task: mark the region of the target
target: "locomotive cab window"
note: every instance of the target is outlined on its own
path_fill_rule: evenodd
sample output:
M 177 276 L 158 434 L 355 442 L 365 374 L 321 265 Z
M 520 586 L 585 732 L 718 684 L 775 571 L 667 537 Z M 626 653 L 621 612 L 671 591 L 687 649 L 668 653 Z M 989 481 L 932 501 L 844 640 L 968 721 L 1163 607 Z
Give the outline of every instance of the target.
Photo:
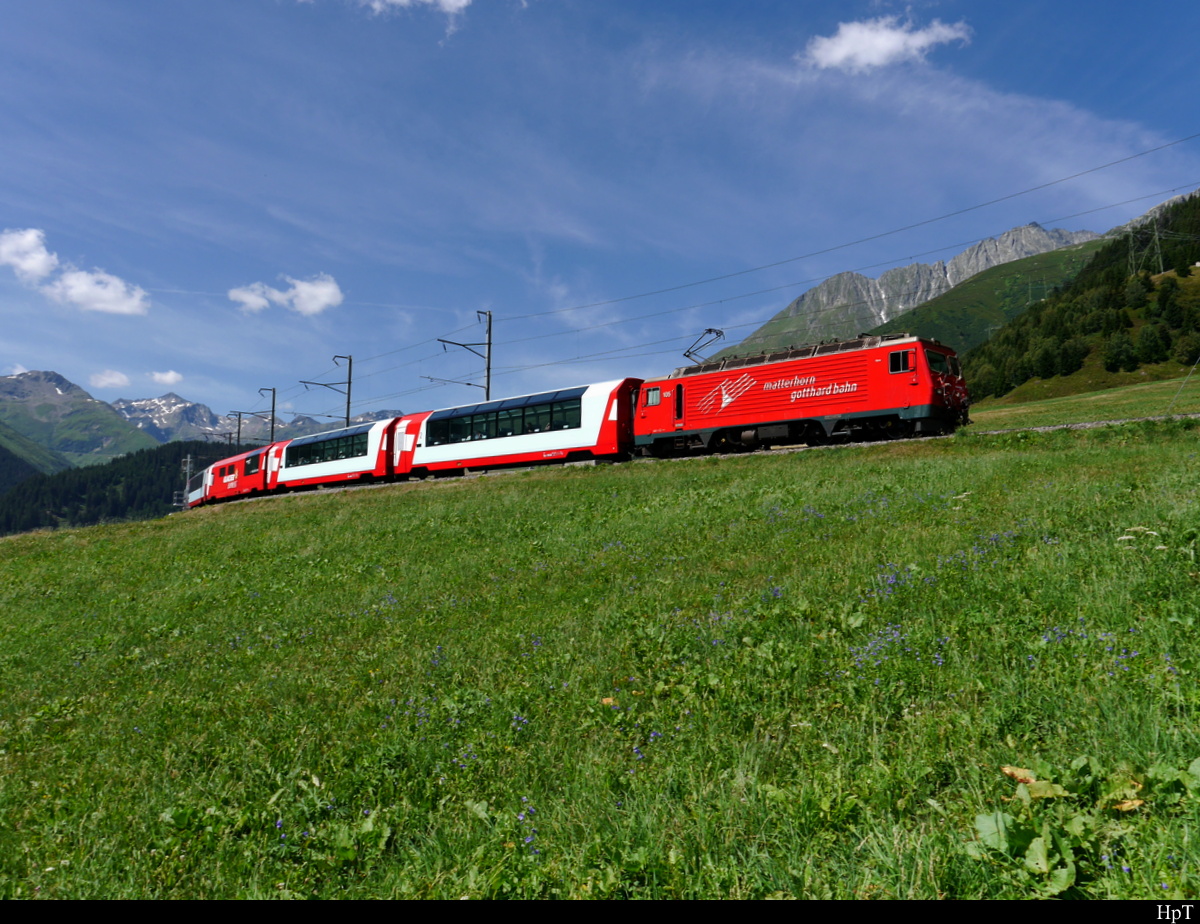
M 644 407 L 653 407 L 660 405 L 660 388 L 655 387 L 645 389 L 645 393 Z
M 940 374 L 947 374 L 950 370 L 947 356 L 937 351 L 926 349 L 926 357 L 930 367 L 931 371 Z
M 904 350 L 890 353 L 889 360 L 891 373 L 900 373 L 915 371 L 915 350 Z

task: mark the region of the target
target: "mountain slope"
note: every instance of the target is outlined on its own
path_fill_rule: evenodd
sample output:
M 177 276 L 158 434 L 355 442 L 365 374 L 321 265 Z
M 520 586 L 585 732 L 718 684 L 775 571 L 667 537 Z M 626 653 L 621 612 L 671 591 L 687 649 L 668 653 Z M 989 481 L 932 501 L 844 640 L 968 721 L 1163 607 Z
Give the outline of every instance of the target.
M 1047 230 L 1034 223 L 978 243 L 947 262 L 917 263 L 887 271 L 875 280 L 854 272 L 840 273 L 803 294 L 739 344 L 722 350 L 716 357 L 763 351 L 829 338 L 848 337 L 890 322 L 989 268 L 1099 238 L 1093 231 L 1071 232 L 1058 229 Z
M 60 454 L 43 446 L 20 433 L 6 424 L 0 422 L 0 448 L 23 460 L 30 465 L 35 473 L 51 474 L 71 467 L 71 463 Z
M 230 448 L 220 444 L 195 442 L 174 442 L 131 453 L 105 463 L 70 469 L 50 475 L 37 474 L 21 482 L 18 488 L 0 497 L 0 535 L 42 528 L 89 525 L 101 522 L 159 517 L 174 510 L 172 503 L 174 493 L 184 488 L 182 460 L 189 453 L 193 458 L 193 471 L 197 471 L 229 454 Z
M 1103 245 L 1104 240 L 1095 240 L 1014 261 L 990 268 L 906 313 L 871 330 L 875 335 L 905 331 L 939 340 L 962 352 L 986 341 L 992 331 L 1020 314 L 1036 299 L 1043 297 L 1055 288 L 1069 283 Z
M 1047 397 L 1101 389 L 1125 383 L 1120 376 L 1136 373 L 1144 380 L 1180 374 L 1200 357 L 1200 282 L 1193 268 L 1200 257 L 1200 194 L 1179 199 L 1152 214 L 1152 223 L 1108 240 L 1069 284 L 1049 293 L 964 356 L 963 365 L 974 398 L 1005 396 L 1022 387 L 1028 397 Z
M 122 454 L 157 445 L 157 441 L 148 435 L 140 432 L 107 404 L 94 398 L 77 385 L 54 372 L 32 371 L 0 378 L 0 420 L 25 437 L 60 454 L 74 464 L 92 464 L 109 460 Z
M 141 399 L 119 399 L 111 405 L 125 420 L 159 442 L 217 437 L 238 436 L 239 426 L 236 416 L 217 415 L 206 405 L 188 401 L 172 392 L 157 398 Z M 338 420 L 319 420 L 301 415 L 286 422 L 276 419 L 275 439 L 294 438 L 337 428 L 343 424 Z M 269 419 L 244 414 L 240 427 L 241 442 L 268 441 L 271 431 Z M 352 417 L 353 424 L 401 416 L 403 412 L 395 410 L 380 410 Z
M 26 460 L 4 447 L 0 445 L 0 497 L 4 496 L 8 491 L 38 474 L 38 470 Z

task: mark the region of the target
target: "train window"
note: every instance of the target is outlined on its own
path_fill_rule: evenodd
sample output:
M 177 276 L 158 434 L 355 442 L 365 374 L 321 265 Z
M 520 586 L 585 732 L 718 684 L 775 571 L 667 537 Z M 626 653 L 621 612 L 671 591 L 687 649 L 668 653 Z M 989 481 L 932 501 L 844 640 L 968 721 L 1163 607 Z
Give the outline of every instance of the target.
M 951 374 L 957 377 L 961 377 L 962 375 L 961 367 L 956 357 L 951 356 L 949 359 L 950 370 Z
M 246 459 L 244 465 L 244 474 L 249 475 L 256 474 L 260 469 L 262 454 L 257 454 Z
M 914 350 L 903 350 L 890 353 L 890 373 L 897 373 L 909 372 L 915 370 L 915 363 Z
M 557 430 L 562 429 L 577 429 L 582 426 L 581 399 L 576 398 L 555 403 L 553 407 L 553 421 L 552 428 Z
M 498 412 L 493 411 L 474 415 L 472 419 L 472 430 L 474 439 L 490 439 L 495 438 L 497 431 L 497 420 Z
M 470 417 L 453 418 L 449 422 L 449 442 L 454 443 L 464 442 L 470 440 Z
M 523 408 L 503 409 L 497 412 L 497 435 L 502 438 L 516 435 L 522 432 Z
M 675 388 L 675 402 L 674 417 L 676 421 L 682 420 L 684 415 L 684 386 L 681 384 Z
M 366 456 L 368 452 L 368 434 L 363 432 L 294 446 L 287 447 L 285 466 L 292 467 Z
M 532 424 L 535 432 L 544 432 L 549 431 L 550 427 L 551 411 L 551 406 L 547 405 L 541 407 L 531 408 L 526 408 L 525 422 L 528 429 Z
M 926 357 L 930 367 L 931 371 L 940 374 L 946 374 L 949 370 L 948 358 L 943 354 L 934 350 L 925 349 Z
M 655 387 L 645 389 L 644 394 L 645 394 L 644 407 L 652 407 L 660 405 L 660 388 Z
M 559 400 L 523 404 L 523 406 L 484 410 L 476 413 L 463 413 L 428 421 L 426 428 L 426 445 L 430 446 L 509 437 L 560 430 L 577 429 L 582 428 L 582 398 L 571 396 Z M 508 399 L 514 402 L 524 402 L 530 399 Z M 478 406 L 484 408 L 495 408 L 495 404 Z M 571 389 L 565 394 L 572 395 L 578 390 Z M 547 398 L 562 393 L 548 393 Z

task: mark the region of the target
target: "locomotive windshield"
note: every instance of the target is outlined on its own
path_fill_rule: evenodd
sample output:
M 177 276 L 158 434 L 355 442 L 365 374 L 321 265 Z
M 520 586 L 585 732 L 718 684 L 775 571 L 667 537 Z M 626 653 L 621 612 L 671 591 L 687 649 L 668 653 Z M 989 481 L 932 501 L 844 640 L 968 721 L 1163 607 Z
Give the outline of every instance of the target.
M 961 370 L 957 358 L 926 347 L 925 352 L 931 371 L 943 375 L 961 376 Z

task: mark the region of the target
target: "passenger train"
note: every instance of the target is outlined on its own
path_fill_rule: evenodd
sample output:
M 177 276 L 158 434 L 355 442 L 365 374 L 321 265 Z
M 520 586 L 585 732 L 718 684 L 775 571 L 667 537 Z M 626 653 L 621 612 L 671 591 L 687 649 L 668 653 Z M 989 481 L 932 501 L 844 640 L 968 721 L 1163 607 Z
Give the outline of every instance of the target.
M 392 481 L 515 466 L 594 460 L 621 461 L 640 454 L 658 457 L 745 450 L 774 445 L 827 443 L 854 438 L 895 438 L 917 434 L 947 433 L 968 422 L 969 396 L 955 351 L 939 342 L 905 333 L 811 345 L 758 356 L 736 357 L 676 369 L 667 377 L 645 380 L 630 378 L 406 415 L 270 444 L 215 463 L 188 482 L 187 502 L 190 507 L 237 498 L 350 482 Z

